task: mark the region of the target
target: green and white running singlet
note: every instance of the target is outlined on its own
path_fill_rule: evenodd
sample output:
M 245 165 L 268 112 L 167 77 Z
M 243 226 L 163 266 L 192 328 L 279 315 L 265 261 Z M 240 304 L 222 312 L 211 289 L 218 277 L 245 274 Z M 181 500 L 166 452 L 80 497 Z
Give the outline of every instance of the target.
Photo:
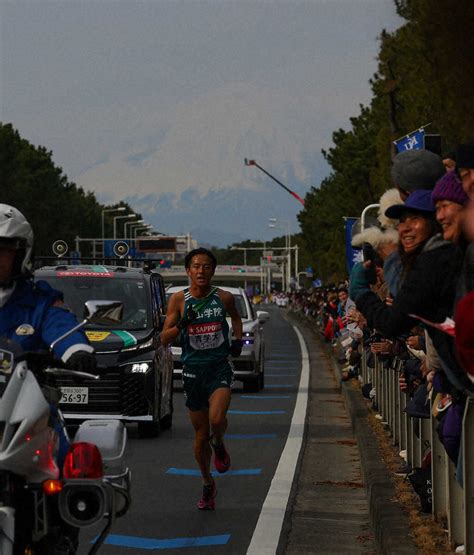
M 184 310 L 184 315 L 188 314 L 188 310 L 191 305 L 197 316 L 181 333 L 182 354 L 181 359 L 184 365 L 202 365 L 220 362 L 227 359 L 230 350 L 229 333 L 229 326 L 226 320 L 226 311 L 218 293 L 217 287 L 213 287 L 208 295 L 203 299 L 197 299 L 191 296 L 189 288 L 184 290 L 185 305 Z

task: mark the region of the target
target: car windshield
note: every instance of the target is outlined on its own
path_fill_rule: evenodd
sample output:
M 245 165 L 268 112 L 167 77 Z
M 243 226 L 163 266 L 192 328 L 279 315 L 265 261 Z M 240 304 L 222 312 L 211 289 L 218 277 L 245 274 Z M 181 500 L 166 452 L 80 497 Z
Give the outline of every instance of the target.
M 62 277 L 42 276 L 37 279 L 46 281 L 53 287 L 63 293 L 65 305 L 74 313 L 79 320 L 83 320 L 84 304 L 87 300 L 116 300 L 124 303 L 124 312 L 122 321 L 115 326 L 107 326 L 108 329 L 135 330 L 146 329 L 150 318 L 149 310 L 144 280 L 121 278 L 76 277 L 68 276 Z M 105 327 L 88 325 L 87 327 L 97 329 Z

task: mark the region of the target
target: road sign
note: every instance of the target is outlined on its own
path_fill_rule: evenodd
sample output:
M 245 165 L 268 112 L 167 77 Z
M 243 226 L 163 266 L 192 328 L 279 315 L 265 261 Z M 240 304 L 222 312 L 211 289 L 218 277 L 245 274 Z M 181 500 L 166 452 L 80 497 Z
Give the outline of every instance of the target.
M 267 250 L 269 251 L 263 251 L 263 252 L 262 256 L 264 257 L 273 256 L 273 251 L 271 250 Z

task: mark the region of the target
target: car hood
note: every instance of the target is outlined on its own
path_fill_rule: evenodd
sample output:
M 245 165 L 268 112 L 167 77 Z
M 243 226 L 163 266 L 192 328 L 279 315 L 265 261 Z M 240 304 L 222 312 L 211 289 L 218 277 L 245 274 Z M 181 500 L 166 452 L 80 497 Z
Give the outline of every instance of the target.
M 134 330 L 130 331 L 118 330 L 104 330 L 86 329 L 85 332 L 91 344 L 98 353 L 102 352 L 119 351 L 131 348 L 150 339 L 150 330 Z

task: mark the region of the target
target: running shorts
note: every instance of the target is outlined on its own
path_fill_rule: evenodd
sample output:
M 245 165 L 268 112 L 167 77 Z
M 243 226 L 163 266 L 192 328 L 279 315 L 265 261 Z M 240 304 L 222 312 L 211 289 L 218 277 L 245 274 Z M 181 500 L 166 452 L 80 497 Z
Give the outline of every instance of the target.
M 209 398 L 216 389 L 223 388 L 230 388 L 233 381 L 233 366 L 229 361 L 226 360 L 215 363 L 210 363 L 200 366 L 183 366 L 183 389 L 186 401 L 186 406 L 192 411 L 196 411 L 209 407 Z

